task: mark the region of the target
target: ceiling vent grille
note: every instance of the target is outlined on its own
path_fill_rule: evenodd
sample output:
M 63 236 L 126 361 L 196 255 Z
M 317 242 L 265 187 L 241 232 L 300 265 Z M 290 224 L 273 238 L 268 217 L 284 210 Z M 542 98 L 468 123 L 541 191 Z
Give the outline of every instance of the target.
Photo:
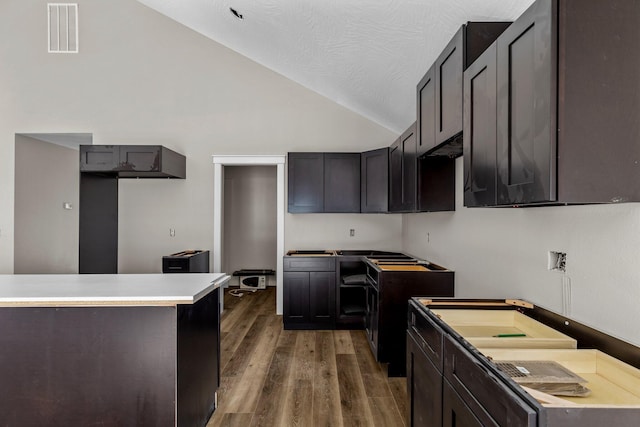
M 77 3 L 48 3 L 48 53 L 78 53 L 78 7 Z

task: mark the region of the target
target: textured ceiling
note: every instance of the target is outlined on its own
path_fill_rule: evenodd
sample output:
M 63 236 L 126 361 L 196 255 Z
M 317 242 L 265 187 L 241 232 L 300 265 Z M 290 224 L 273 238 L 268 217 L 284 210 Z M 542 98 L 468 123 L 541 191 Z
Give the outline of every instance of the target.
M 460 26 L 467 21 L 513 20 L 531 4 L 534 0 L 137 0 L 142 3 L 231 49 L 344 106 L 397 133 L 403 132 L 415 119 L 415 85 Z M 230 12 L 231 7 L 244 16 L 241 21 Z

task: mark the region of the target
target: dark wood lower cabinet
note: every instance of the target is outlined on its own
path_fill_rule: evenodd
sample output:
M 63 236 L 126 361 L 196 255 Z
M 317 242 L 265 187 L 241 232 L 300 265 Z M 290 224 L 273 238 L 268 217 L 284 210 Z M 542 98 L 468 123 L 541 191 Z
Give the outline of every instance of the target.
M 440 425 L 449 427 L 472 427 L 476 426 L 481 427 L 486 426 L 474 414 L 472 411 L 446 380 L 442 386 L 443 394 L 441 399 L 442 403 L 442 423 L 426 424 L 411 424 L 417 426 L 424 426 L 428 425 L 433 426 Z M 492 423 L 487 425 L 496 425 Z
M 437 426 L 442 425 L 442 400 L 443 386 L 442 373 L 434 366 L 411 333 L 407 334 L 407 390 L 410 400 L 409 405 L 410 427 L 433 426 Z
M 335 325 L 335 272 L 284 272 L 283 289 L 284 293 L 283 298 L 284 307 L 283 314 L 284 329 L 333 329 Z

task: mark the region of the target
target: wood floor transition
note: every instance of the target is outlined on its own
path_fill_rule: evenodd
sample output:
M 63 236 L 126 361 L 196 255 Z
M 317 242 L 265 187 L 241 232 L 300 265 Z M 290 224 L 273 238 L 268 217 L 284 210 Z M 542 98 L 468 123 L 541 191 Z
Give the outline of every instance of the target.
M 207 427 L 230 426 L 299 426 L 303 427 L 358 426 L 402 427 L 406 425 L 407 399 L 405 378 L 387 378 L 385 366 L 377 363 L 370 352 L 364 331 L 284 331 L 282 325 L 282 317 L 275 314 L 275 287 L 260 291 L 246 293 L 240 298 L 231 296 L 226 292 L 224 298 L 225 308 L 221 324 L 221 384 L 218 394 L 218 406 Z

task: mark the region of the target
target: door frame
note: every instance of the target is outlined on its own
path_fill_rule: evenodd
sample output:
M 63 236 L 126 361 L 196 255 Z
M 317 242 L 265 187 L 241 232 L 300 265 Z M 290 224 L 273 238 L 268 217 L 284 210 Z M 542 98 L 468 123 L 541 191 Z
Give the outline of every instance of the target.
M 283 276 L 284 239 L 285 195 L 285 169 L 286 155 L 265 155 L 261 156 L 245 155 L 213 155 L 214 173 L 214 217 L 213 272 L 220 272 L 222 268 L 223 227 L 224 201 L 224 166 L 253 166 L 260 165 L 265 166 L 272 165 L 277 167 L 277 198 L 276 203 L 277 209 L 276 220 L 277 234 L 276 257 L 276 314 L 281 315 L 283 310 L 283 294 L 282 290 Z

